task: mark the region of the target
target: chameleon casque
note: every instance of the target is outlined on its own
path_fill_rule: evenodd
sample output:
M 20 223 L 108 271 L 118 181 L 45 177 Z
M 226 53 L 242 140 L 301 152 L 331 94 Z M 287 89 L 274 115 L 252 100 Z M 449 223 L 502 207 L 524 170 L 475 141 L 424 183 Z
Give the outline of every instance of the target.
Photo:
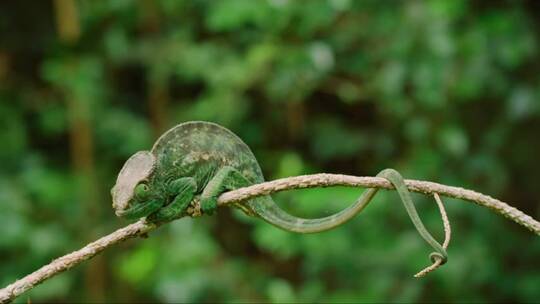
M 187 209 L 194 198 L 199 198 L 202 211 L 206 214 L 211 214 L 217 209 L 217 199 L 223 192 L 262 182 L 264 178 L 256 158 L 246 144 L 232 132 L 222 126 L 209 122 L 195 121 L 180 124 L 165 132 L 155 143 L 150 151 L 141 151 L 136 153 L 127 160 L 119 174 L 116 183 L 111 192 L 116 215 L 130 219 L 145 217 L 150 221 L 159 222 L 169 221 L 186 215 Z M 258 217 L 280 228 L 297 233 L 312 233 L 328 230 L 344 223 L 363 210 L 376 193 L 378 189 L 368 188 L 356 202 L 347 208 L 333 215 L 316 219 L 306 219 L 293 216 L 283 210 L 268 196 L 259 197 L 234 205 L 249 215 Z M 430 256 L 432 260 L 436 257 L 445 262 L 447 258 L 446 252 L 424 227 L 416 211 L 409 192 L 401 175 L 393 169 L 387 169 L 380 172 L 377 176 L 385 178 L 394 185 L 414 225 L 421 235 L 435 250 Z

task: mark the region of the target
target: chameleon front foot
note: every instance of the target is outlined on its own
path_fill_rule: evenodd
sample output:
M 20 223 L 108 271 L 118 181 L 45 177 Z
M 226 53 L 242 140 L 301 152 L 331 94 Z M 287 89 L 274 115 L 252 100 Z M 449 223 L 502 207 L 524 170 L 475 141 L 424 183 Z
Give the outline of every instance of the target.
M 187 215 L 193 218 L 202 216 L 203 215 L 201 207 L 200 196 L 201 195 L 196 195 L 186 210 Z
M 154 222 L 165 222 L 173 220 L 182 217 L 185 213 L 190 203 L 194 197 L 195 192 L 197 187 L 194 179 L 189 177 L 180 178 L 172 182 L 168 185 L 168 190 L 171 194 L 175 196 L 172 202 L 148 217 L 148 220 Z

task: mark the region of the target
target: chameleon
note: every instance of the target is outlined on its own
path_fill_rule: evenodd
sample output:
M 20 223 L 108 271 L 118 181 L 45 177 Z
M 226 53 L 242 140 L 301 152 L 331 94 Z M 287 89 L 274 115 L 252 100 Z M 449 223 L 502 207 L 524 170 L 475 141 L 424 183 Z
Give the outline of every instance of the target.
M 194 199 L 199 199 L 202 213 L 212 215 L 217 208 L 217 198 L 224 192 L 263 182 L 264 178 L 260 167 L 250 148 L 237 136 L 229 130 L 215 123 L 200 121 L 193 121 L 179 124 L 167 131 L 157 139 L 150 151 L 140 151 L 132 155 L 124 164 L 111 191 L 114 210 L 117 216 L 129 219 L 137 219 L 143 217 L 152 222 L 167 222 L 187 215 L 187 209 Z M 376 194 L 378 189 L 368 187 L 354 204 L 335 214 L 321 218 L 307 219 L 294 216 L 284 211 L 267 195 L 234 204 L 249 216 L 259 217 L 271 224 L 285 230 L 298 233 L 313 233 L 329 230 L 346 222 L 363 210 Z M 376 176 L 387 179 L 395 187 L 415 227 L 428 244 L 436 250 L 430 256 L 433 262 L 437 257 L 444 263 L 447 259 L 446 251 L 431 235 L 424 226 L 415 208 L 410 194 L 401 175 L 394 169 L 385 169 Z

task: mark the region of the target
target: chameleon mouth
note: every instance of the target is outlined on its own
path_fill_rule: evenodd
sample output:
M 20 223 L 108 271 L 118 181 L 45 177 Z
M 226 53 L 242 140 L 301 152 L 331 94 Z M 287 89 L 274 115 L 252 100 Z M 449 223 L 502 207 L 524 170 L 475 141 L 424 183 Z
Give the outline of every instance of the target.
M 123 217 L 126 213 L 126 211 L 124 210 L 116 210 L 115 212 L 116 216 L 121 217 Z
M 120 217 L 123 217 L 130 220 L 139 218 L 147 216 L 155 212 L 160 209 L 161 205 L 162 205 L 159 200 L 151 200 L 146 202 L 137 204 L 130 206 L 126 209 L 120 210 L 115 210 L 115 214 Z

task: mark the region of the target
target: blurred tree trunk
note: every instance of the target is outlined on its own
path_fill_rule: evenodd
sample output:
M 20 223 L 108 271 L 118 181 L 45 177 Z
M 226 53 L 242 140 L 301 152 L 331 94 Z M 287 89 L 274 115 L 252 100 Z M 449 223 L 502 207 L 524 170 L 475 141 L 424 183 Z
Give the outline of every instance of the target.
M 305 109 L 303 101 L 293 101 L 286 104 L 286 113 L 289 139 L 293 142 L 298 140 L 298 138 L 302 136 L 302 132 L 304 131 L 305 119 Z
M 69 123 L 70 155 L 73 169 L 78 180 L 79 189 L 78 190 L 79 200 L 83 205 L 84 223 L 81 227 L 93 227 L 100 211 L 97 196 L 98 191 L 94 158 L 94 146 L 92 134 L 92 110 L 89 102 L 68 89 L 63 91 L 66 103 Z M 54 4 L 56 13 L 57 29 L 60 40 L 68 46 L 77 43 L 80 37 L 79 17 L 75 0 L 55 0 Z M 85 282 L 88 300 L 92 302 L 103 302 L 105 298 L 105 283 L 104 268 L 105 262 L 102 256 L 97 256 L 91 267 L 86 268 L 85 275 Z M 70 62 L 68 70 L 77 70 L 78 61 Z M 96 237 L 92 234 L 92 229 L 88 229 L 88 239 Z
M 148 58 L 147 87 L 148 85 L 148 108 L 155 139 L 163 133 L 168 126 L 169 121 L 167 113 L 168 106 L 170 99 L 168 81 L 169 75 L 159 56 Z M 142 16 L 140 27 L 143 32 L 149 35 L 156 35 L 161 33 L 160 13 L 156 5 L 156 2 L 152 0 L 139 1 L 139 6 Z
M 167 111 L 169 100 L 168 87 L 165 79 L 159 78 L 157 79 L 151 79 L 148 81 L 149 89 L 148 103 L 151 121 L 155 138 L 159 137 L 165 130 L 168 125 L 168 118 Z

